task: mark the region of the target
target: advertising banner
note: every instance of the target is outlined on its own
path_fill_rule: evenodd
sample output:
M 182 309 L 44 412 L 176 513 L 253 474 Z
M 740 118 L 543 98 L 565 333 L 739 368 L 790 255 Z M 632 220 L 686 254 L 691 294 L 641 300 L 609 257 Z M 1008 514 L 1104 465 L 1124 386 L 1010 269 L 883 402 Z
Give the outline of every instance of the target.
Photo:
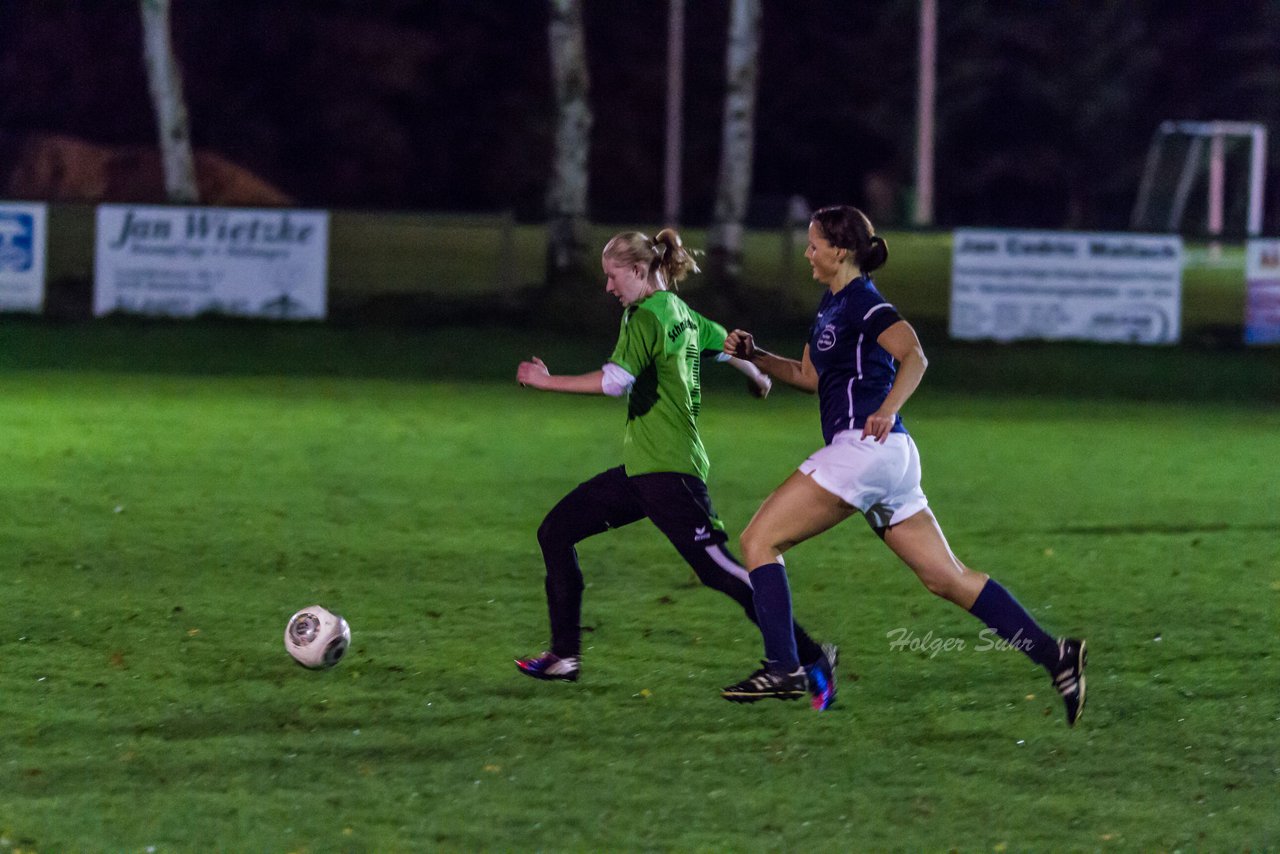
M 206 313 L 291 320 L 322 319 L 326 314 L 328 235 L 327 211 L 122 205 L 102 205 L 96 211 L 94 314 L 99 316 L 114 312 L 187 318 Z
M 1172 344 L 1180 340 L 1182 243 L 1178 236 L 1113 233 L 965 229 L 954 231 L 950 323 L 952 338 L 1009 341 L 1023 339 L 1061 340 L 1065 339 L 1148 344 Z
M 1246 294 L 1244 339 L 1246 344 L 1280 344 L 1280 239 L 1250 240 L 1246 242 Z
M 0 202 L 0 311 L 15 312 L 42 312 L 45 290 L 47 229 L 47 205 L 38 203 Z

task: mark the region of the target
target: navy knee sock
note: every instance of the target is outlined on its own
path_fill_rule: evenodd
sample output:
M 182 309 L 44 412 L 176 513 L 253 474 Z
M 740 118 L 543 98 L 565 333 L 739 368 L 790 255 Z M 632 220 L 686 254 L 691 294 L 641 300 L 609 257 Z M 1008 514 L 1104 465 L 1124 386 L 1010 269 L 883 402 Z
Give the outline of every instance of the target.
M 993 579 L 989 578 L 969 611 L 996 632 L 999 637 L 1023 652 L 1033 661 L 1046 668 L 1051 668 L 1058 662 L 1058 643 L 1041 628 L 1035 620 L 1017 601 L 1010 593 Z
M 752 570 L 750 576 L 757 619 L 763 638 L 766 657 L 771 665 L 793 673 L 799 666 L 798 656 L 793 628 L 791 597 L 785 569 L 781 563 L 770 563 Z

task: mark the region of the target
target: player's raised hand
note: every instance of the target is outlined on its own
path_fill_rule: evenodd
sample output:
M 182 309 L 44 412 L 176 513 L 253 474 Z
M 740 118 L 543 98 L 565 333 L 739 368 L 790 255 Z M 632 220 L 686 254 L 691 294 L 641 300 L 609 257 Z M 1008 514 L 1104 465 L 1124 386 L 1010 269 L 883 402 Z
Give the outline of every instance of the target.
M 517 372 L 517 379 L 520 385 L 536 388 L 543 388 L 550 374 L 548 369 L 541 359 L 535 356 L 529 361 L 520 362 Z
M 735 329 L 726 336 L 724 347 L 724 352 L 731 356 L 748 361 L 753 357 L 755 350 L 753 336 L 749 333 L 739 329 Z

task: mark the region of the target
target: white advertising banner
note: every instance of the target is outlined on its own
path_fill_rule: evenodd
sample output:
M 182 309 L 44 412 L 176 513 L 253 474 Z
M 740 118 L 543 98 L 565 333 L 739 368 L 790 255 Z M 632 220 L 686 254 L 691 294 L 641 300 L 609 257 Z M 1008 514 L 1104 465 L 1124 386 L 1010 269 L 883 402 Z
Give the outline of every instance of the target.
M 321 319 L 326 316 L 328 233 L 327 211 L 198 207 L 105 205 L 97 207 L 94 298 L 95 316 L 116 312 L 187 318 L 205 313 L 292 320 Z
M 42 312 L 45 291 L 47 228 L 47 205 L 38 203 L 0 202 L 0 311 L 19 312 Z
M 950 317 L 950 333 L 953 338 L 1009 341 L 1018 339 L 1079 340 L 1149 344 L 1170 344 L 1179 341 L 1181 326 L 1182 241 L 1178 236 L 1133 234 L 965 229 L 954 231 Z
M 1280 239 L 1250 240 L 1246 242 L 1246 275 L 1245 344 L 1280 344 Z

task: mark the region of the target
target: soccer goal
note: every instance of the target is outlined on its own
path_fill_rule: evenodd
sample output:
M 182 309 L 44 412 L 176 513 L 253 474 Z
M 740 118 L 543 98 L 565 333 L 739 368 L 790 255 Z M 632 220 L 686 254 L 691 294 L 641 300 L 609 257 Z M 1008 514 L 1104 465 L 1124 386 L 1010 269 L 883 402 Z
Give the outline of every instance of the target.
M 1250 236 L 1258 236 L 1262 231 L 1267 129 L 1262 124 L 1230 121 L 1165 121 L 1159 126 L 1149 149 L 1130 224 L 1135 230 L 1179 231 L 1184 230 L 1189 208 L 1198 208 L 1191 196 L 1202 180 L 1206 186 L 1203 211 L 1205 230 L 1210 236 L 1221 236 L 1230 217 L 1234 229 L 1241 227 Z M 1230 210 L 1225 205 L 1229 187 L 1246 186 L 1247 193 L 1234 192 Z M 1238 156 L 1247 148 L 1247 157 Z

